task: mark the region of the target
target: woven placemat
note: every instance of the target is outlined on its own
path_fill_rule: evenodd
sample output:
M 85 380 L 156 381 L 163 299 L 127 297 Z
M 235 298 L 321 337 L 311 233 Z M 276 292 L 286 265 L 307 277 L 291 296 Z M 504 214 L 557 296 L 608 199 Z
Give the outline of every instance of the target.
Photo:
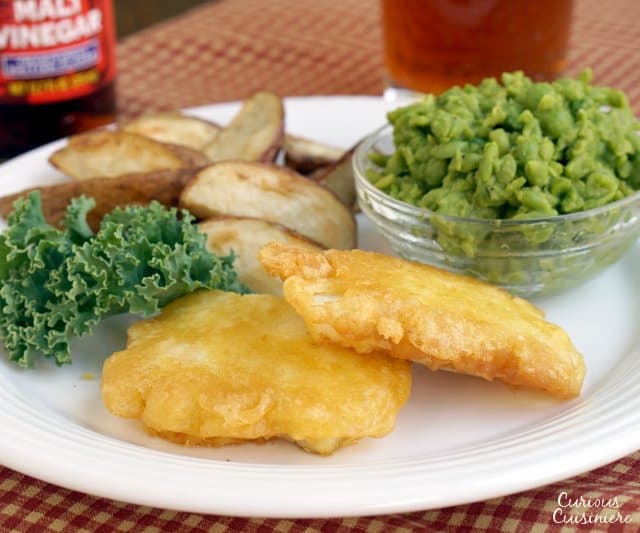
M 118 48 L 120 113 L 126 117 L 153 110 L 169 110 L 243 98 L 258 90 L 271 90 L 283 96 L 322 94 L 381 94 L 384 84 L 379 17 L 376 0 L 342 0 L 329 3 L 310 0 L 220 0 L 215 3 L 139 33 L 123 41 Z M 626 90 L 636 110 L 640 109 L 640 4 L 637 0 L 577 0 L 571 36 L 567 73 L 575 74 L 589 65 L 593 69 L 595 82 Z
M 424 512 L 381 516 L 337 519 L 295 520 L 225 517 L 178 512 L 99 499 L 52 485 L 6 469 L 0 472 L 0 531 L 41 531 L 45 527 L 55 531 L 97 531 L 101 532 L 122 531 L 220 532 L 233 531 L 264 533 L 274 531 L 296 533 L 314 531 L 333 533 L 351 531 L 439 531 L 443 532 L 499 530 L 513 532 L 541 532 L 562 526 L 565 533 L 575 530 L 637 532 L 640 521 L 640 452 L 620 461 L 566 481 L 514 495 L 471 504 Z M 589 509 L 569 509 L 560 507 L 570 501 L 579 501 L 580 497 L 602 502 L 617 501 L 618 508 L 603 508 L 602 503 Z M 611 517 L 618 513 L 629 523 L 601 524 L 580 524 L 583 512 L 587 520 L 594 520 L 596 515 Z M 579 522 L 562 524 L 563 519 Z

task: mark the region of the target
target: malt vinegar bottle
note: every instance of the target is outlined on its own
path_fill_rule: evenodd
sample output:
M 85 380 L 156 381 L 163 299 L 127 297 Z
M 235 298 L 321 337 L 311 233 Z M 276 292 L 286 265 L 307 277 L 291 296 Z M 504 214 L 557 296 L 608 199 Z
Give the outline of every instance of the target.
M 111 122 L 115 114 L 115 27 L 112 0 L 0 0 L 0 160 L 11 157 L 49 141 Z

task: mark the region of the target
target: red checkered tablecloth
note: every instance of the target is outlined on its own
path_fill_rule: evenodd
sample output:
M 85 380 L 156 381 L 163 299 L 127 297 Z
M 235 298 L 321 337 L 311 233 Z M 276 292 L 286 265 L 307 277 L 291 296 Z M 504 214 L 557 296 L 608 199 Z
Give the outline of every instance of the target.
M 257 90 L 268 89 L 285 96 L 319 94 L 380 94 L 383 83 L 377 0 L 218 0 L 134 35 L 119 43 L 119 107 L 123 117 L 151 110 L 166 110 L 242 98 Z M 571 498 L 616 499 L 619 513 L 628 519 L 627 524 L 603 525 L 564 524 L 562 531 L 588 530 L 640 531 L 640 451 L 616 462 L 574 478 L 523 493 L 468 505 L 410 514 L 324 520 L 298 520 L 250 519 L 193 514 L 133 505 L 89 496 L 51 485 L 0 466 L 0 531 L 173 531 L 323 532 L 364 531 L 536 531 L 561 530 L 552 518 L 562 492 Z M 569 74 L 591 65 L 597 82 L 626 90 L 636 111 L 640 111 L 640 0 L 577 0 L 569 56 Z M 576 517 L 585 509 L 574 511 Z

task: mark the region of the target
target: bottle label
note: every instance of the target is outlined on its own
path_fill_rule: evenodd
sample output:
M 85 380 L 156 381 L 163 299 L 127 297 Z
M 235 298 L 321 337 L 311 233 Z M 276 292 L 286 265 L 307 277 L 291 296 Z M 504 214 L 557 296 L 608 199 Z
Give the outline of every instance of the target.
M 0 0 L 0 103 L 25 103 L 36 104 L 57 102 L 85 96 L 96 91 L 113 80 L 115 76 L 115 36 L 112 0 Z

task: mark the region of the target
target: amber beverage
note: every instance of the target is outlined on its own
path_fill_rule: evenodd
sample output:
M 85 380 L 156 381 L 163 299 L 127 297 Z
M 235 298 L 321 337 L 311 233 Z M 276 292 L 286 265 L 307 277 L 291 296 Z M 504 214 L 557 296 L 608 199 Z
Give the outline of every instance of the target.
M 386 69 L 392 86 L 424 92 L 438 93 L 452 86 L 467 83 L 476 83 L 487 76 L 497 76 L 506 71 L 522 70 L 536 80 L 550 80 L 562 73 L 565 67 L 573 0 L 381 0 Z

